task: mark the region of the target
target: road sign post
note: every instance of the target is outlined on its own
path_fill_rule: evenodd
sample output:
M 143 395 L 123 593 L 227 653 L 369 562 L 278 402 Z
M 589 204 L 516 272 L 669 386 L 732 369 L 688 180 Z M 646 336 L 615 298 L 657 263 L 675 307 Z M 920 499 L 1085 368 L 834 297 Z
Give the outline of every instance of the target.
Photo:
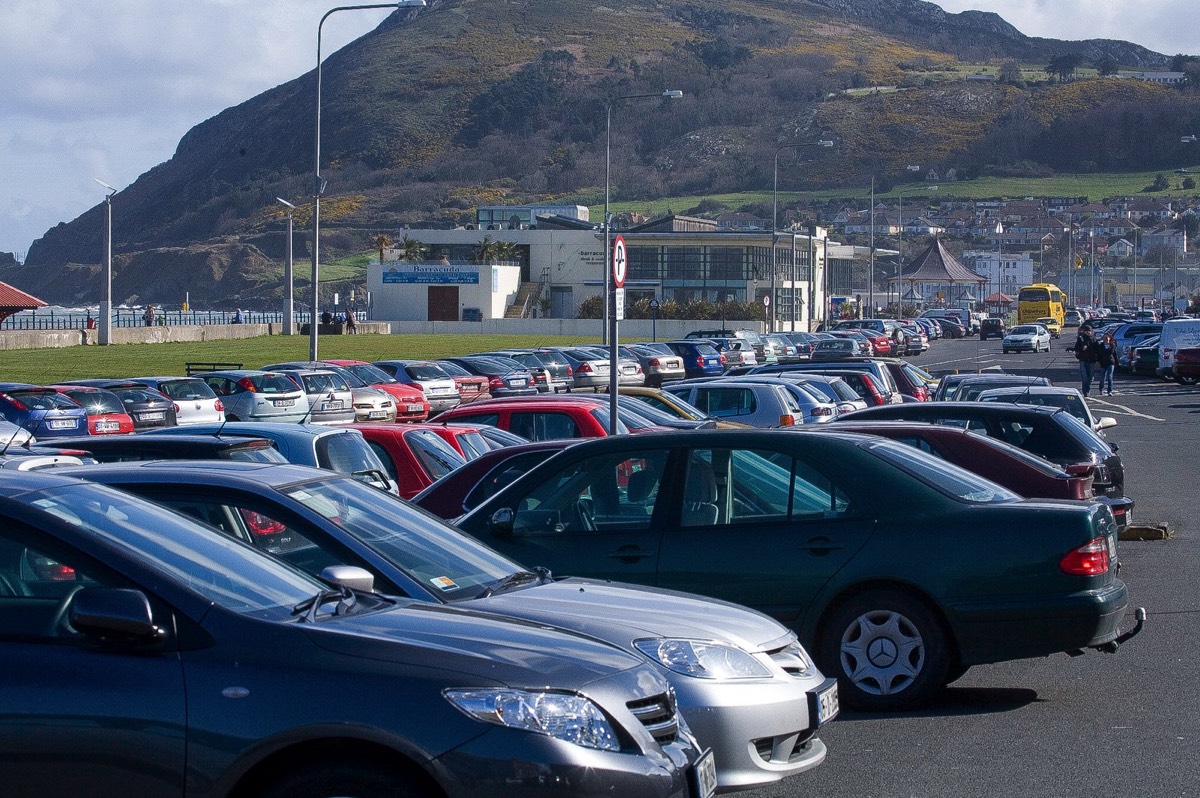
M 617 235 L 613 240 L 612 251 L 608 254 L 611 259 L 611 281 L 613 289 L 613 297 L 605 297 L 606 303 L 611 303 L 609 338 L 610 349 L 609 402 L 610 415 L 609 424 L 609 435 L 616 435 L 618 427 L 618 393 L 619 371 L 618 342 L 618 318 L 623 315 L 624 286 L 627 274 L 627 257 L 625 241 L 622 235 Z
M 656 343 L 656 327 L 657 315 L 660 305 L 660 304 L 657 298 L 652 298 L 648 304 L 652 314 L 652 341 Z

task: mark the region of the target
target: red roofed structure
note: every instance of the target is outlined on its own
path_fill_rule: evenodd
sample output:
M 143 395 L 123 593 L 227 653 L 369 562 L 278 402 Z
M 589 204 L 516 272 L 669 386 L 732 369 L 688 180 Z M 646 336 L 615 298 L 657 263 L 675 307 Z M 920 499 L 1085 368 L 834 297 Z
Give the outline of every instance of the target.
M 22 310 L 31 310 L 47 306 L 47 303 L 6 283 L 0 282 L 0 322 Z

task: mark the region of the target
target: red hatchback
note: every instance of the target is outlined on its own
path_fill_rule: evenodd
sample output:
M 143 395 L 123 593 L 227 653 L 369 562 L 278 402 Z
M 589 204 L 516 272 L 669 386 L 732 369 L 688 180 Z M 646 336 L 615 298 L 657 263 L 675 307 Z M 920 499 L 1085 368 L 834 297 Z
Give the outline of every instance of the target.
M 410 499 L 430 485 L 463 465 L 466 461 L 462 454 L 435 431 L 422 425 L 375 423 L 368 422 L 345 425 L 361 432 L 370 447 L 384 464 L 390 478 L 397 484 L 400 498 Z
M 890 357 L 892 350 L 892 339 L 884 333 L 870 328 L 861 328 L 858 331 L 869 339 L 871 344 L 874 356 L 879 357 Z
M 105 389 L 92 387 L 69 385 L 53 385 L 48 387 L 70 398 L 86 410 L 89 435 L 120 434 L 132 433 L 134 429 L 134 420 L 125 410 L 123 402 L 117 395 Z
M 600 398 L 596 401 L 580 401 L 578 397 L 534 397 L 530 396 L 480 401 L 448 410 L 438 417 L 438 421 L 490 425 L 512 432 L 531 441 L 603 437 L 607 436 L 609 425 L 609 410 L 607 402 Z M 618 432 L 630 432 L 624 424 L 618 424 Z

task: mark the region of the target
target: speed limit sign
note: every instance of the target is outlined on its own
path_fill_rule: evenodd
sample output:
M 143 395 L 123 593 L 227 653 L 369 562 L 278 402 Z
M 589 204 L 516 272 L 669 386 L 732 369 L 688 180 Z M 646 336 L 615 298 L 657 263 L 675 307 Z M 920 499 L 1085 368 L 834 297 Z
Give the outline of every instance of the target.
M 771 303 L 771 299 L 769 294 L 764 294 L 762 300 L 764 307 L 769 307 Z
M 623 288 L 627 273 L 627 261 L 625 243 L 623 236 L 617 235 L 613 241 L 612 260 L 612 279 L 615 288 Z

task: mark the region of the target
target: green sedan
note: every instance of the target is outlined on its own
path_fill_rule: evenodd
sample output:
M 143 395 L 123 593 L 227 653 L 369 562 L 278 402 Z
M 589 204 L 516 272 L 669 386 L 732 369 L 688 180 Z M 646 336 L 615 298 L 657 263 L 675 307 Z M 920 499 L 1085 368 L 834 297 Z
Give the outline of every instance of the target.
M 884 710 L 917 706 L 973 665 L 1092 649 L 1110 651 L 1134 633 L 1119 634 L 1128 599 L 1126 587 L 1117 577 L 1116 527 L 1109 508 L 1099 503 L 1024 499 L 987 480 L 903 444 L 861 434 L 790 430 L 718 430 L 618 436 L 576 444 L 546 461 L 457 521 L 462 529 L 521 562 L 548 566 L 558 574 L 606 578 L 704 594 L 763 610 L 796 630 L 825 673 L 838 676 L 843 700 L 861 709 Z

